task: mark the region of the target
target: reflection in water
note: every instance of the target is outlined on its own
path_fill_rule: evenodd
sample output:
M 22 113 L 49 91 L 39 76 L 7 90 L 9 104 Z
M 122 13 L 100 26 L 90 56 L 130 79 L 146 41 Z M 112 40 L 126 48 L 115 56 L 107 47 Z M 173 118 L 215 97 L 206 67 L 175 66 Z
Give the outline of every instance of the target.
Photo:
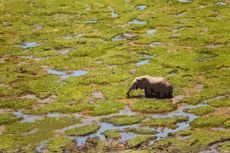
M 144 11 L 143 10 L 147 7 L 145 5 L 140 5 L 135 8 L 138 10 Z
M 65 71 L 57 70 L 49 69 L 48 68 L 47 73 L 60 76 L 62 78 L 60 79 L 65 79 L 71 77 L 72 76 L 76 77 L 80 76 L 85 75 L 89 72 L 84 70 L 73 71 L 70 73 L 66 73 Z
M 150 58 L 151 60 L 154 56 L 149 55 L 145 55 L 144 58 L 146 59 L 136 63 L 136 66 L 139 66 L 144 65 L 150 62 Z
M 22 118 L 22 121 L 21 122 L 31 123 L 39 119 L 40 119 L 44 118 L 41 116 L 33 115 L 29 115 L 25 114 L 20 111 L 16 112 L 13 113 L 13 114 L 18 117 Z
M 151 29 L 147 31 L 146 34 L 150 36 L 154 35 L 156 33 L 156 29 Z
M 166 127 L 162 128 L 162 127 L 153 128 L 155 127 L 145 127 L 144 128 L 142 124 L 137 124 L 121 126 L 114 126 L 113 124 L 102 122 L 100 122 L 100 119 L 105 117 L 109 117 L 121 115 L 137 115 L 137 113 L 131 110 L 128 105 L 122 110 L 119 113 L 102 116 L 95 116 L 95 117 L 76 114 L 76 117 L 81 117 L 81 120 L 82 124 L 78 124 L 63 128 L 64 129 L 58 130 L 63 132 L 67 130 L 71 129 L 84 125 L 95 123 L 99 125 L 100 125 L 100 129 L 96 132 L 92 134 L 85 136 L 80 136 L 70 137 L 70 138 L 75 140 L 78 146 L 83 146 L 89 138 L 93 138 L 97 137 L 103 141 L 107 140 L 106 139 L 106 138 L 103 134 L 105 131 L 110 130 L 117 130 L 121 132 L 120 134 L 121 138 L 117 140 L 120 142 L 124 142 L 126 141 L 142 135 L 143 134 L 137 134 L 133 132 L 127 131 L 126 133 L 126 128 L 148 129 L 150 130 L 157 131 L 156 138 L 155 140 L 149 140 L 149 143 L 152 144 L 157 140 L 161 140 L 169 135 L 169 134 L 174 133 L 181 130 L 185 130 L 189 128 L 190 123 L 195 119 L 199 117 L 195 115 L 190 113 L 184 112 L 185 109 L 192 109 L 207 106 L 206 102 L 210 101 L 211 100 L 218 99 L 226 97 L 227 96 L 219 96 L 212 99 L 207 100 L 202 103 L 195 105 L 184 105 L 180 106 L 177 110 L 167 113 L 161 114 L 145 114 L 144 113 L 145 117 L 154 119 L 155 118 L 166 118 L 173 117 L 184 116 L 188 117 L 188 120 L 175 124 L 178 126 L 177 127 L 173 129 Z M 178 96 L 179 98 L 183 98 L 183 96 Z M 152 133 L 151 136 L 153 136 Z
M 226 3 L 224 2 L 217 2 L 216 5 L 226 5 Z
M 127 23 L 132 24 L 142 25 L 147 24 L 147 21 L 143 21 L 137 20 L 136 19 Z
M 40 45 L 36 42 L 26 42 L 22 45 L 17 45 L 20 47 L 25 49 L 30 48 L 36 47 Z
M 113 18 L 117 18 L 119 16 L 116 12 L 115 9 L 110 10 L 112 11 L 111 14 L 112 19 Z
M 148 63 L 151 61 L 148 59 L 146 60 L 141 61 L 135 64 L 138 65 L 136 66 L 140 66 Z

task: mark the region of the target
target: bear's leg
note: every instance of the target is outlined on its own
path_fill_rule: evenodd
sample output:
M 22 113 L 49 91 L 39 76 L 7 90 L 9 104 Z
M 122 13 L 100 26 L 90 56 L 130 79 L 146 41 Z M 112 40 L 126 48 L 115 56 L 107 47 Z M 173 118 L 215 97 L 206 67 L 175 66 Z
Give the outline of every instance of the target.
M 160 92 L 155 92 L 155 97 L 158 98 L 160 97 Z
M 159 98 L 164 98 L 164 92 L 160 92 L 159 94 Z
M 153 96 L 153 94 L 150 88 L 146 88 L 144 89 L 145 91 L 145 97 L 148 98 L 152 98 Z

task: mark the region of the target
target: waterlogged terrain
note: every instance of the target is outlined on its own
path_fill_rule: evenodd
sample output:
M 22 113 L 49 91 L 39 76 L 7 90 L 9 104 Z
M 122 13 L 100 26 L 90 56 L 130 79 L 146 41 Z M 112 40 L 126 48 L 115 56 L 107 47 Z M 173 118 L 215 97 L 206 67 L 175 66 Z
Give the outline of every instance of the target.
M 226 153 L 230 152 L 230 42 L 230 5 L 228 0 L 172 0 L 168 1 L 152 0 L 118 0 L 114 1 L 104 0 L 99 1 L 93 0 L 70 0 L 66 1 L 58 0 L 53 1 L 37 0 L 0 0 L 0 7 L 0 118 L 0 152 L 127 152 L 180 153 Z M 174 86 L 174 97 L 170 99 L 148 99 L 143 97 L 143 91 L 139 90 L 132 93 L 133 98 L 127 99 L 126 94 L 128 88 L 134 78 L 142 75 L 163 76 L 170 80 Z

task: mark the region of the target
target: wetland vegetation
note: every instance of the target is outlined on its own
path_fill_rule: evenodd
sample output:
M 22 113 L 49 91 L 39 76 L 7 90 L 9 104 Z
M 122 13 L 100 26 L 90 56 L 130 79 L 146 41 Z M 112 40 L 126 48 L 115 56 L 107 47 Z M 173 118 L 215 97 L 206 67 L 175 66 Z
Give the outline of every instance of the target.
M 191 152 L 196 153 L 230 152 L 230 51 L 230 5 L 228 0 L 102 0 L 55 0 L 51 1 L 41 0 L 0 0 L 0 134 L 0 152 L 93 152 L 120 152 L 187 153 Z M 138 90 L 133 93 L 134 98 L 126 99 L 126 91 L 134 78 L 142 75 L 159 76 L 166 77 L 174 86 L 174 98 L 168 99 L 148 99 L 143 97 L 143 91 Z

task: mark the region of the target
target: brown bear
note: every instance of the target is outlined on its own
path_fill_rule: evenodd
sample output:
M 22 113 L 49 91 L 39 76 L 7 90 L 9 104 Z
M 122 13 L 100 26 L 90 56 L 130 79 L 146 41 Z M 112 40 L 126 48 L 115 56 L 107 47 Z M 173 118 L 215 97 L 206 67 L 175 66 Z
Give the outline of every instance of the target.
M 130 92 L 137 89 L 144 89 L 145 93 L 145 97 L 148 98 L 172 98 L 173 96 L 173 87 L 171 83 L 166 79 L 162 77 L 154 77 L 146 75 L 147 76 L 144 76 L 138 77 L 134 79 L 132 84 L 129 88 L 127 95 L 128 99 L 130 96 Z

